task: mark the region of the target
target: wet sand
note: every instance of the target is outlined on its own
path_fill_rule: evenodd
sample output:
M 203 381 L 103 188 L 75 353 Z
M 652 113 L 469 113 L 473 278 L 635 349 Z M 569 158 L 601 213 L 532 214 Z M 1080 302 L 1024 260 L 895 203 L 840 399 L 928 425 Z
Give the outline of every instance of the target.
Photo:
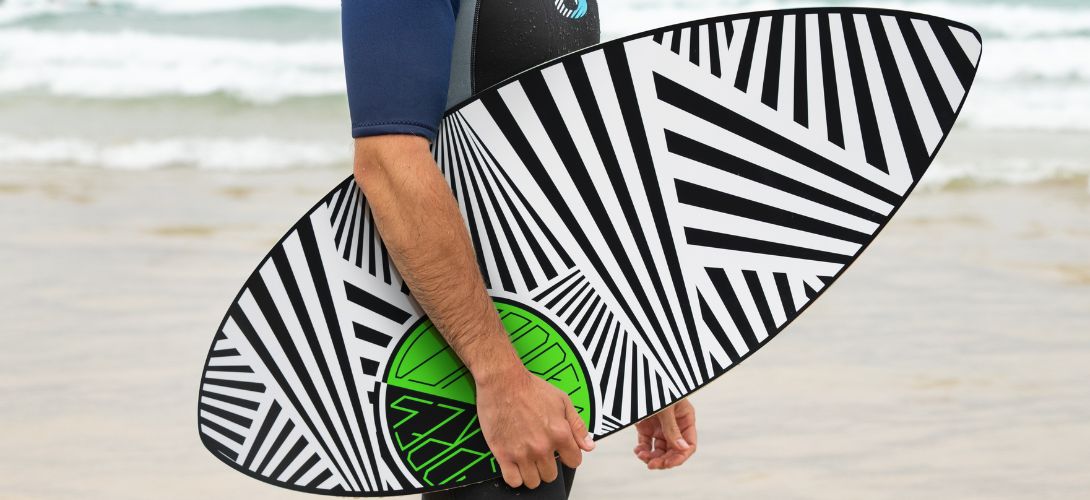
M 1076 498 L 1090 491 L 1090 206 L 1085 178 L 1077 182 L 1029 186 L 950 189 L 915 194 L 881 236 L 839 283 L 768 348 L 694 396 L 700 433 L 698 453 L 684 468 L 650 473 L 630 453 L 635 436 L 629 430 L 601 442 L 580 470 L 572 498 L 769 498 L 1034 498 Z M 347 173 L 333 170 L 252 174 L 167 170 L 149 172 L 0 168 L 0 428 L 0 499 L 302 498 L 237 474 L 208 455 L 198 440 L 195 421 L 196 386 L 209 342 L 226 307 L 248 273 L 294 219 Z

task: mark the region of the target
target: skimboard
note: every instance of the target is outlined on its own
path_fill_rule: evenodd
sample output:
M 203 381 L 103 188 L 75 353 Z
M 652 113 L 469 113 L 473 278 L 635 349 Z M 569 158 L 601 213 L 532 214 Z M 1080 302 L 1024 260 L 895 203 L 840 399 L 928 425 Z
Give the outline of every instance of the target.
M 759 350 L 818 298 L 869 245 L 919 181 L 950 131 L 975 75 L 981 51 L 980 36 L 968 25 L 901 11 L 838 8 L 770 11 L 705 19 L 648 31 L 579 51 L 518 74 L 447 111 L 432 152 L 462 210 L 487 287 L 514 346 L 529 369 L 567 393 L 595 437 L 606 437 L 704 386 Z M 284 235 L 245 282 L 215 334 L 200 383 L 198 422 L 200 438 L 215 457 L 252 478 L 290 489 L 334 495 L 379 496 L 448 489 L 501 476 L 477 425 L 472 378 L 421 310 L 389 259 L 363 194 L 350 177 L 326 195 Z

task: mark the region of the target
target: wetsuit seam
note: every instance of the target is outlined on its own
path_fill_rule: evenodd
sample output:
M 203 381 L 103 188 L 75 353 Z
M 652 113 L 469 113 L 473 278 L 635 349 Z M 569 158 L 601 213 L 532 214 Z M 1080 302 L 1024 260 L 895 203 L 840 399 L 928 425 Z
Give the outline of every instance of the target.
M 416 126 L 426 128 L 433 131 L 437 129 L 432 126 L 419 122 L 399 120 L 395 120 L 391 121 L 367 122 L 363 123 L 353 124 L 353 128 L 357 128 L 382 125 L 393 125 L 391 124 Z
M 479 15 L 482 3 L 486 0 L 475 0 L 474 7 L 472 29 L 471 31 L 472 35 L 469 52 L 470 60 L 469 76 L 470 90 L 470 95 L 466 97 L 471 97 L 477 93 L 476 73 L 477 59 L 477 42 L 479 34 L 478 26 L 479 24 Z

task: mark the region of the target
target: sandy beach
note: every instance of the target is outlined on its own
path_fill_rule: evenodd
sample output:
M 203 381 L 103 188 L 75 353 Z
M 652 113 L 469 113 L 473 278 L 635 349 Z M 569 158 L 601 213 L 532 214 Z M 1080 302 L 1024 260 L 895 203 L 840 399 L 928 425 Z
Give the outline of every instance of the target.
M 699 451 L 690 463 L 675 471 L 650 473 L 630 453 L 635 436 L 629 430 L 603 441 L 580 470 L 572 498 L 771 498 L 1076 498 L 1090 491 L 1090 296 L 1090 198 L 1085 180 L 1041 184 L 932 190 L 915 194 L 876 242 L 830 292 L 769 347 L 692 398 L 699 411 Z M 298 498 L 302 496 L 248 479 L 214 460 L 198 442 L 195 420 L 197 384 L 205 353 L 221 315 L 247 274 L 284 230 L 347 172 L 333 169 L 255 173 L 207 172 L 185 169 L 132 172 L 82 168 L 0 168 L 0 313 L 4 327 L 0 332 L 0 499 Z

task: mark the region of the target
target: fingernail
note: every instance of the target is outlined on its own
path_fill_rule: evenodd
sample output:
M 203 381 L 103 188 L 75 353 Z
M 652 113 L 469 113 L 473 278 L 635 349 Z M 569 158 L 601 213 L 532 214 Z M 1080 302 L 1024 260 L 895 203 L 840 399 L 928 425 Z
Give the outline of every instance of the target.
M 595 442 L 592 435 L 591 434 L 587 434 L 584 440 L 587 445 L 591 447 L 595 446 Z
M 684 450 L 689 448 L 690 447 L 688 443 L 683 439 L 685 438 L 678 438 L 675 442 L 679 448 Z

